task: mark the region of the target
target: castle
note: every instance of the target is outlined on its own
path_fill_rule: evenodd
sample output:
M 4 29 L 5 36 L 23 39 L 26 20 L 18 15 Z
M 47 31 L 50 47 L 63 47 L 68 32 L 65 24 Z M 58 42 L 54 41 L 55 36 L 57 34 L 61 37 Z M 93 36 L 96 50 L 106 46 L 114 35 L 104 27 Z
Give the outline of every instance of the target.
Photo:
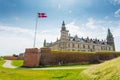
M 120 52 L 115 52 L 114 38 L 109 28 L 108 30 L 107 37 L 105 41 L 101 41 L 97 39 L 89 39 L 88 37 L 86 38 L 80 38 L 76 35 L 75 37 L 70 36 L 68 32 L 70 31 L 66 30 L 65 24 L 63 20 L 61 31 L 61 34 L 60 39 L 53 43 L 47 43 L 45 39 L 44 42 L 44 47 L 39 49 L 37 48 L 28 48 L 25 50 L 24 61 L 24 65 L 22 66 L 33 67 L 41 65 L 61 65 L 78 64 L 86 64 L 100 62 L 118 57 L 120 56 Z M 57 50 L 59 51 L 56 51 Z
M 44 42 L 43 46 L 46 47 L 51 48 L 53 50 L 61 50 L 76 51 L 83 51 L 87 52 L 100 51 L 115 51 L 114 38 L 109 28 L 108 31 L 106 40 L 103 41 L 102 39 L 101 41 L 97 39 L 90 39 L 89 37 L 85 38 L 79 38 L 77 35 L 73 37 L 71 36 L 70 35 L 68 29 L 67 31 L 65 25 L 64 21 L 63 21 L 61 29 L 61 34 L 60 39 L 55 42 L 51 43 L 47 43 L 45 39 Z

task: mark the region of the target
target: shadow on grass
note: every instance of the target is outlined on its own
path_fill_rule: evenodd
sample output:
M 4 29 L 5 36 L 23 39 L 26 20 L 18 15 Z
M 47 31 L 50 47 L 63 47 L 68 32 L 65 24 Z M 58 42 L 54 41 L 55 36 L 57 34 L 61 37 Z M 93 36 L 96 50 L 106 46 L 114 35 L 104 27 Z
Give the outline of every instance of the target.
M 33 67 L 21 66 L 17 68 L 46 68 L 59 67 L 70 67 L 77 66 L 75 67 L 80 66 L 89 66 L 97 64 L 98 64 L 100 63 L 96 63 L 92 64 L 72 64 L 60 65 L 42 65 Z
M 54 79 L 59 79 L 67 77 L 71 75 L 71 73 L 68 73 L 64 75 L 60 75 L 52 77 Z

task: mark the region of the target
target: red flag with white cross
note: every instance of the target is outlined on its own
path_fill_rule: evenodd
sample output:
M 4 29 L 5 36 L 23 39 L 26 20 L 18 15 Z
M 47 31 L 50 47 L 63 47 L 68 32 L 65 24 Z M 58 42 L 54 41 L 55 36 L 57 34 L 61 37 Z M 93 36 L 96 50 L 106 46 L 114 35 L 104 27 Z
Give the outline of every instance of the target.
M 38 18 L 46 18 L 47 17 L 45 13 L 38 13 Z

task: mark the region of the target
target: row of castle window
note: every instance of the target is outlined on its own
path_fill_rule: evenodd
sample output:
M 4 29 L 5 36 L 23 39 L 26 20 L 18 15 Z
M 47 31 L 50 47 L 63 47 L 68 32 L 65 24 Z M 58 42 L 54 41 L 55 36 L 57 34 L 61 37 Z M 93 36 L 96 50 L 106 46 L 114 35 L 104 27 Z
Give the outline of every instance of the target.
M 79 44 L 77 45 L 73 43 L 72 45 L 70 44 L 68 44 L 68 46 L 67 45 L 63 43 L 63 46 L 69 47 L 75 48 L 79 48 L 90 49 L 96 49 L 97 46 L 93 45 L 84 45 L 86 44 L 81 45 Z M 99 47 L 102 49 L 100 50 L 111 50 L 111 48 L 109 47 L 103 46 Z M 60 48 L 60 43 L 59 46 Z

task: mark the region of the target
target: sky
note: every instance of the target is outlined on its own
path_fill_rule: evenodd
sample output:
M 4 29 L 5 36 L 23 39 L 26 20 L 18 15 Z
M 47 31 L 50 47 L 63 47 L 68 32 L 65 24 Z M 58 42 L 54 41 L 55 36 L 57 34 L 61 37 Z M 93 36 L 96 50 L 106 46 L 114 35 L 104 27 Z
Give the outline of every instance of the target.
M 47 17 L 47 18 L 44 19 L 40 18 L 38 19 L 37 28 L 36 43 L 36 47 L 39 48 L 43 46 L 43 42 L 45 38 L 48 42 L 53 42 L 60 38 L 60 31 L 63 20 L 65 21 L 66 27 L 69 32 L 72 36 L 78 35 L 78 37 L 81 37 L 86 38 L 87 36 L 90 38 L 96 38 L 101 40 L 105 40 L 107 35 L 107 30 L 109 27 L 114 37 L 115 43 L 116 51 L 120 51 L 120 0 L 0 0 L 0 56 L 17 54 L 25 52 L 26 47 L 27 48 L 31 48 L 33 47 L 34 39 L 34 33 L 37 15 L 38 12 L 42 12 L 46 13 Z

